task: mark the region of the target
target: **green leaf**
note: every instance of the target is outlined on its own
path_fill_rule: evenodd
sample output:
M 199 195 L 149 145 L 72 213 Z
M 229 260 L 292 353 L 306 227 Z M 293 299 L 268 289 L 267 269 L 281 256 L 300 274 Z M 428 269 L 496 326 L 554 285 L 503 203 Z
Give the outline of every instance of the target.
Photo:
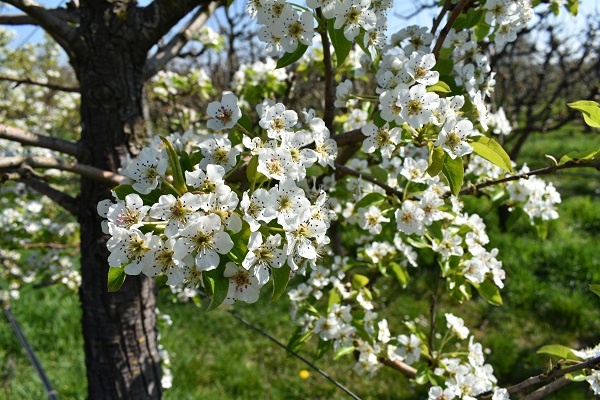
M 342 347 L 337 350 L 334 354 L 334 360 L 336 361 L 342 357 L 346 355 L 351 354 L 353 353 L 355 349 L 354 346 L 349 346 L 345 347 Z
M 429 86 L 427 88 L 427 92 L 431 92 L 450 93 L 451 91 L 451 87 L 450 89 L 449 85 L 442 81 L 438 81 L 435 85 Z
M 183 171 L 187 171 L 192 172 L 194 169 L 191 159 L 188 153 L 184 151 L 182 151 L 179 156 L 180 161 Z
M 475 138 L 471 144 L 475 153 L 489 161 L 493 164 L 510 173 L 512 172 L 511 162 L 510 158 L 501 145 L 492 139 L 484 136 L 480 136 Z
M 271 270 L 273 281 L 273 292 L 271 302 L 277 300 L 285 291 L 289 282 L 291 268 L 286 264 L 279 268 L 274 268 Z
M 124 267 L 110 267 L 108 274 L 108 292 L 115 292 L 119 290 L 122 286 L 124 282 L 126 277 L 126 273 L 124 271 Z
M 299 42 L 297 49 L 292 53 L 285 53 L 277 62 L 276 69 L 283 68 L 288 66 L 299 60 L 304 54 L 308 48 L 308 46 Z
M 400 265 L 394 262 L 391 262 L 390 265 L 391 266 L 395 276 L 398 281 L 403 288 L 406 288 L 409 278 L 409 276 L 406 270 Z
M 486 20 L 481 20 L 474 28 L 474 32 L 475 40 L 478 42 L 482 42 L 489 33 L 491 27 L 492 26 L 484 21 Z
M 449 156 L 445 158 L 442 168 L 442 172 L 447 179 L 452 193 L 457 196 L 462 186 L 464 173 L 462 161 L 461 157 L 457 157 L 453 159 Z
M 360 208 L 366 208 L 372 205 L 377 205 L 383 203 L 388 198 L 384 195 L 379 193 L 369 193 L 360 200 L 355 204 L 354 209 L 357 210 Z
M 424 385 L 428 383 L 429 381 L 430 370 L 427 364 L 422 364 L 418 366 L 417 373 L 416 372 L 415 382 L 420 385 Z
M 246 221 L 242 221 L 242 229 L 236 233 L 230 234 L 231 240 L 233 241 L 234 245 L 232 249 L 228 254 L 232 260 L 236 262 L 237 264 L 241 264 L 245 257 L 248 251 L 247 246 L 250 237 L 251 231 L 249 225 Z
M 369 282 L 369 278 L 363 275 L 359 274 L 355 274 L 352 278 L 352 286 L 356 289 L 360 289 L 366 286 Z
M 450 74 L 453 70 L 454 65 L 454 61 L 450 59 L 446 58 L 442 58 L 438 59 L 435 65 L 432 69 L 439 72 L 441 76 Z
M 246 170 L 246 174 L 249 182 L 253 182 L 257 184 L 268 181 L 268 177 L 261 173 L 257 171 L 258 163 L 258 156 L 253 156 L 249 162 Z
M 302 327 L 298 327 L 288 342 L 287 347 L 293 351 L 298 352 L 304 343 L 309 340 L 313 333 L 311 329 L 306 332 L 302 334 Z
M 471 283 L 479 293 L 489 304 L 497 306 L 502 305 L 503 303 L 498 287 L 489 281 L 485 281 L 480 284 Z
M 349 41 L 345 36 L 343 31 L 343 27 L 339 29 L 334 29 L 334 19 L 330 19 L 328 22 L 328 31 L 330 39 L 335 51 L 337 62 L 338 67 L 343 64 L 343 63 L 349 54 L 352 47 L 352 41 Z
M 154 190 L 147 194 L 140 194 L 135 191 L 131 185 L 120 185 L 112 189 L 116 195 L 119 199 L 124 201 L 127 195 L 132 194 L 138 194 L 143 201 L 145 205 L 152 205 L 157 203 L 162 193 L 161 189 L 158 188 Z
M 571 162 L 577 163 L 581 163 L 590 162 L 600 158 L 600 149 L 596 149 L 594 150 L 580 151 L 576 151 L 570 152 L 560 158 L 558 164 L 561 165 Z
M 431 143 L 429 154 L 429 166 L 426 172 L 433 177 L 437 176 L 442 170 L 443 165 L 447 154 L 441 147 L 442 146 L 434 147 Z
M 600 284 L 589 284 L 589 287 L 592 292 L 599 296 L 600 296 Z
M 223 275 L 225 267 L 224 265 L 220 265 L 217 269 L 202 272 L 202 276 L 204 280 L 209 280 L 212 287 L 212 294 L 211 301 L 208 307 L 207 312 L 215 309 L 226 299 L 229 288 L 230 279 Z
M 563 359 L 573 359 L 577 360 L 579 358 L 573 353 L 573 349 L 562 345 L 555 344 L 549 345 L 544 346 L 537 351 L 537 354 L 547 354 L 557 356 Z
M 526 216 L 527 216 L 527 214 L 522 207 L 514 207 L 510 213 L 510 214 L 506 222 L 506 226 L 508 230 L 512 230 L 513 228 L 520 219 Z
M 322 358 L 332 345 L 334 343 L 331 341 L 326 341 L 321 339 L 320 338 L 317 346 L 317 350 L 314 359 L 317 360 L 321 358 Z
M 253 131 L 252 130 L 252 123 L 250 119 L 246 114 L 242 114 L 242 117 L 238 120 L 237 124 L 239 124 L 244 129 L 249 132 Z
M 574 109 L 581 111 L 583 115 L 585 121 L 590 127 L 600 128 L 600 105 L 593 101 L 580 100 L 582 101 L 572 102 L 574 103 L 568 103 L 568 106 Z
M 178 156 L 173 146 L 168 139 L 162 136 L 159 138 L 162 140 L 166 150 L 169 161 L 169 164 L 171 168 L 171 172 L 173 176 L 173 185 L 181 195 L 187 192 L 187 188 L 180 161 Z
M 330 312 L 334 304 L 336 304 L 341 303 L 342 299 L 338 293 L 338 291 L 334 288 L 329 291 L 328 306 L 327 310 Z

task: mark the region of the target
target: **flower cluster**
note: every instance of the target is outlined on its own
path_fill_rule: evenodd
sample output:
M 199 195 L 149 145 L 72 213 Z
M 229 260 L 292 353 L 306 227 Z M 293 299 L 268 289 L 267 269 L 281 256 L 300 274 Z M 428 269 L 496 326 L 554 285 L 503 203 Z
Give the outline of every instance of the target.
M 235 127 L 242 115 L 235 96 L 226 93 L 221 101 L 208 104 L 208 127 L 217 133 L 202 137 L 193 147 L 191 157 L 180 147 L 178 154 L 170 142 L 160 151 L 150 148 L 143 149 L 139 156 L 123 172 L 128 178 L 121 198 L 116 194 L 116 204 L 109 200 L 99 202 L 98 213 L 106 218 L 104 230 L 112 236 L 106 244 L 110 251 L 109 264 L 113 267 L 122 267 L 125 274 L 134 275 L 143 273 L 151 277 L 161 273 L 168 277 L 167 285 L 184 284 L 192 288 L 205 283 L 201 274 L 218 270 L 218 279 L 229 282 L 226 303 L 238 300 L 254 302 L 258 299 L 259 289 L 269 281 L 274 270 L 285 266 L 293 273 L 308 263 L 314 265 L 322 247 L 329 242 L 326 232 L 333 217 L 328 207 L 328 197 L 325 192 L 309 185 L 306 179 L 307 169 L 316 164 L 323 166 L 333 165 L 337 148 L 322 120 L 313 116 L 313 112 L 307 113 L 307 123 L 305 129 L 296 129 L 298 117 L 295 111 L 287 110 L 283 104 L 263 103 L 258 108 L 263 136 L 243 136 L 243 145 L 233 146 L 225 132 Z M 237 160 L 249 156 L 248 174 L 251 186 L 244 190 L 236 184 L 236 191 L 226 179 L 240 165 Z M 198 162 L 178 172 L 183 160 L 190 162 L 197 157 Z

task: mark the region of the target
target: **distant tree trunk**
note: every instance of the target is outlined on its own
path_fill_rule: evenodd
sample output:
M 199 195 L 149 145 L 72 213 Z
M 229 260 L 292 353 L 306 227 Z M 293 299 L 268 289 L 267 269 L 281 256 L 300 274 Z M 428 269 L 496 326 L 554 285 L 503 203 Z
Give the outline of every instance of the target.
M 111 197 L 110 187 L 84 177 L 81 181 L 80 210 L 79 221 L 81 225 L 81 265 L 82 283 L 80 294 L 83 311 L 82 320 L 88 383 L 88 398 L 93 399 L 157 399 L 161 397 L 160 379 L 161 373 L 157 344 L 154 281 L 142 276 L 128 276 L 119 292 L 109 293 L 107 289 L 108 253 L 106 246 L 107 236 L 101 232 L 101 219 L 95 210 L 99 201 Z M 126 157 L 137 153 L 144 130 L 142 99 L 144 69 L 147 53 L 137 44 L 134 29 L 115 14 L 111 4 L 103 1 L 93 2 L 82 4 L 79 32 L 87 48 L 84 56 L 70 60 L 80 81 L 82 134 L 81 141 L 84 151 L 81 162 L 115 173 Z

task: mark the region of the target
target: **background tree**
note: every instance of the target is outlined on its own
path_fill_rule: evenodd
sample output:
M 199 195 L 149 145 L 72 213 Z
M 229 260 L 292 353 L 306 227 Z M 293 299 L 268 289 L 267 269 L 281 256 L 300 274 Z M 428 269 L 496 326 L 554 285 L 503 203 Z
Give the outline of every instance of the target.
M 216 1 L 155 1 L 144 7 L 139 7 L 136 1 L 116 1 L 94 0 L 71 1 L 63 8 L 50 9 L 24 1 L 4 1 L 20 10 L 22 14 L 1 16 L 0 22 L 9 25 L 31 24 L 41 26 L 64 50 L 76 76 L 81 97 L 81 136 L 75 141 L 52 139 L 52 146 L 35 135 L 3 127 L 1 137 L 24 143 L 46 146 L 76 158 L 76 162 L 70 167 L 62 165 L 60 160 L 54 160 L 59 167 L 81 173 L 80 191 L 76 198 L 39 183 L 51 198 L 77 217 L 81 231 L 81 282 L 80 295 L 83 311 L 82 327 L 85 341 L 89 398 L 160 398 L 160 369 L 156 339 L 155 295 L 153 281 L 141 277 L 127 281 L 127 289 L 114 293 L 107 293 L 107 264 L 106 237 L 102 232 L 96 209 L 98 202 L 110 196 L 110 190 L 118 180 L 117 172 L 124 160 L 137 154 L 145 131 L 142 103 L 143 82 L 161 69 L 189 40 L 218 6 Z M 149 58 L 147 53 L 180 21 L 191 12 L 191 16 L 172 37 Z M 50 167 L 28 160 L 10 167 L 18 169 L 26 164 L 36 167 Z

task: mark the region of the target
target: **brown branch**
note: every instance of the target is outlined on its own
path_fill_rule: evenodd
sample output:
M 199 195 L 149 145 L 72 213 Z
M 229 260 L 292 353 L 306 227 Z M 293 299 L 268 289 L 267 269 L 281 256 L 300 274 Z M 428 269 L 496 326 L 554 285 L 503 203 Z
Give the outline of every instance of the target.
M 431 30 L 431 35 L 435 35 L 436 31 L 447 12 L 449 11 L 452 5 L 452 0 L 446 0 L 443 7 L 437 17 L 433 20 L 433 24 Z
M 0 124 L 0 139 L 5 139 L 17 142 L 26 145 L 40 147 L 61 152 L 78 158 L 81 153 L 81 149 L 78 143 L 44 135 L 34 134 L 21 129 L 2 124 Z
M 560 364 L 557 364 L 551 371 L 535 376 L 531 377 L 522 382 L 508 388 L 507 387 L 508 394 L 513 394 L 518 393 L 538 384 L 548 382 L 555 381 L 550 384 L 543 387 L 523 398 L 523 400 L 538 400 L 546 396 L 553 391 L 563 386 L 570 381 L 566 378 L 563 377 L 570 373 L 580 371 L 586 369 L 600 369 L 600 357 L 597 357 L 562 369 Z M 490 400 L 493 395 L 486 395 L 481 397 L 481 400 Z M 544 394 L 542 397 L 532 397 L 535 393 Z M 566 379 L 567 383 L 555 383 Z
M 56 189 L 40 180 L 25 173 L 18 176 L 10 176 L 11 180 L 18 180 L 39 193 L 44 195 L 62 207 L 67 211 L 74 216 L 77 216 L 79 209 L 77 200 L 69 195 Z M 2 180 L 5 180 L 3 176 Z
M 399 199 L 403 199 L 403 193 L 400 191 L 380 181 L 372 176 L 365 174 L 361 173 L 346 166 L 336 163 L 335 166 L 336 170 L 341 172 L 345 174 L 361 178 L 374 184 L 384 189 L 388 195 L 392 195 L 397 197 Z
M 522 398 L 522 400 L 539 400 L 549 395 L 555 391 L 572 382 L 572 381 L 565 377 L 562 377 L 546 385 Z
M 457 18 L 462 12 L 464 8 L 470 0 L 461 0 L 453 11 L 448 20 L 445 26 L 443 27 L 437 40 L 434 48 L 432 52 L 437 59 L 443 44 Z M 451 0 L 447 0 L 448 3 Z
M 325 90 L 324 97 L 325 101 L 324 122 L 329 131 L 333 133 L 333 122 L 335 115 L 335 106 L 334 69 L 333 69 L 330 45 L 327 29 L 324 28 L 320 30 L 320 34 L 322 43 L 323 53 L 324 77 Z M 317 17 L 321 19 L 323 18 L 322 12 L 320 8 L 316 9 Z
M 361 141 L 365 139 L 365 135 L 362 133 L 361 129 L 357 129 L 350 131 L 336 135 L 331 136 L 332 139 L 335 140 L 338 146 L 342 146 L 350 144 L 354 144 L 358 141 Z
M 72 172 L 88 178 L 103 182 L 112 184 L 116 186 L 120 183 L 124 176 L 87 165 L 74 162 L 70 162 L 50 157 L 46 157 L 34 156 L 30 157 L 18 156 L 0 158 L 0 169 L 4 169 L 19 168 L 25 166 L 29 166 L 32 168 L 55 169 Z
M 0 25 L 38 25 L 37 21 L 29 15 L 25 14 L 0 14 Z
M 385 358 L 381 358 L 380 361 L 382 364 L 395 370 L 399 372 L 407 377 L 412 379 L 416 377 L 417 371 L 416 369 L 400 361 L 393 361 L 389 359 Z
M 60 46 L 66 51 L 70 58 L 75 58 L 75 50 L 82 50 L 83 44 L 76 30 L 69 24 L 68 19 L 64 18 L 65 10 L 57 9 L 48 9 L 35 4 L 35 3 L 23 0 L 4 0 L 4 2 L 13 6 L 30 16 L 49 34 L 53 37 Z
M 76 244 L 54 243 L 26 243 L 19 245 L 25 248 L 40 248 L 61 249 L 65 249 L 78 248 L 80 244 Z
M 38 86 L 45 87 L 49 89 L 67 92 L 79 93 L 80 90 L 79 87 L 70 87 L 49 83 L 42 82 L 33 80 L 28 78 L 15 78 L 3 75 L 0 75 L 0 79 L 5 81 L 14 82 L 18 84 L 26 84 Z
M 593 168 L 600 171 L 600 162 L 584 163 L 572 161 L 564 164 L 552 166 L 539 169 L 495 180 L 491 180 L 475 185 L 473 185 L 460 191 L 458 195 L 467 195 L 472 194 L 483 188 L 506 182 L 522 179 L 526 179 L 535 175 L 546 175 L 562 169 L 581 168 Z M 446 197 L 450 197 L 450 193 L 446 193 Z
M 206 3 L 200 7 L 189 21 L 184 25 L 181 28 L 165 46 L 161 48 L 151 57 L 147 60 L 145 70 L 145 78 L 148 79 L 165 67 L 168 62 L 179 54 L 182 49 L 205 24 L 208 19 L 222 3 L 215 1 Z
M 213 0 L 155 0 L 141 9 L 141 13 L 143 21 L 143 28 L 140 33 L 140 46 L 146 47 L 149 50 L 187 15 L 199 6 L 205 7 L 211 4 Z

